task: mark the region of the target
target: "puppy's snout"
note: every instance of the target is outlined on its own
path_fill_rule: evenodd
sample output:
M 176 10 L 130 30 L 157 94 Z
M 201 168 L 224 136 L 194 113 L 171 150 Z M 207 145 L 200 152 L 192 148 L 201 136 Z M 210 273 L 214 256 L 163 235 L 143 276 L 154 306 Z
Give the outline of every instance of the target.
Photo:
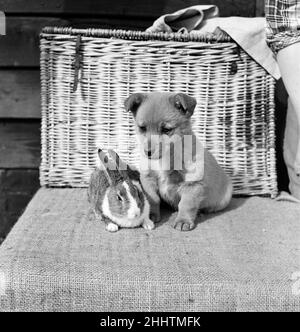
M 143 146 L 143 151 L 145 156 L 150 159 L 159 159 L 160 157 L 160 143 L 159 136 L 155 135 L 148 135 L 151 137 L 149 137 L 144 141 Z
M 145 155 L 149 157 L 151 157 L 154 151 L 150 149 L 151 150 L 145 150 Z
M 155 147 L 152 141 L 150 140 L 148 140 L 144 147 L 144 151 L 145 155 L 149 158 L 155 153 Z

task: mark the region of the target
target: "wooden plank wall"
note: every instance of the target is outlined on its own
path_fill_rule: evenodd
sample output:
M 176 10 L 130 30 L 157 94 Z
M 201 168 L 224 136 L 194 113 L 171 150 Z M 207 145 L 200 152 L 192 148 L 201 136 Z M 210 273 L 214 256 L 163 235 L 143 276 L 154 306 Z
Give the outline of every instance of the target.
M 0 0 L 0 10 L 6 13 L 6 36 L 0 36 L 0 238 L 5 236 L 19 216 L 34 193 L 39 188 L 38 171 L 40 159 L 40 98 L 39 75 L 39 33 L 43 26 L 63 26 L 115 28 L 142 30 L 151 25 L 154 19 L 163 14 L 189 6 L 201 4 L 215 4 L 219 6 L 221 16 L 258 16 L 262 14 L 263 8 L 263 0 L 147 0 L 133 2 L 132 0 L 84 0 Z

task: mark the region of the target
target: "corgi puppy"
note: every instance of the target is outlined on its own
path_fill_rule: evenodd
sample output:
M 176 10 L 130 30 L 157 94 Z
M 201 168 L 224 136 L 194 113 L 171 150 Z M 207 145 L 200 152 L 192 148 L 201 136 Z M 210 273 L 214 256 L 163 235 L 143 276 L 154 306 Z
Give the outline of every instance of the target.
M 141 163 L 140 168 L 142 184 L 151 206 L 151 219 L 157 223 L 160 219 L 160 201 L 164 201 L 173 207 L 178 212 L 172 216 L 170 221 L 175 229 L 183 231 L 192 230 L 195 226 L 195 221 L 199 212 L 215 212 L 226 208 L 232 198 L 232 182 L 210 152 L 205 149 L 194 133 L 191 126 L 191 120 L 197 101 L 192 97 L 182 93 L 136 93 L 128 97 L 125 102 L 125 109 L 131 112 L 135 121 L 136 130 L 141 150 Z

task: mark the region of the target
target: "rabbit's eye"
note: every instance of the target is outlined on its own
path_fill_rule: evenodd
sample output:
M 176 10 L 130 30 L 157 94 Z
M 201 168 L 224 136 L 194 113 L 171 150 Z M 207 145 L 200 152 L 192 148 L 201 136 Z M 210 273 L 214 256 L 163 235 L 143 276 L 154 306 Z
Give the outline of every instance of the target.
M 122 199 L 123 201 L 122 196 L 118 195 L 117 197 L 119 201 L 122 201 Z

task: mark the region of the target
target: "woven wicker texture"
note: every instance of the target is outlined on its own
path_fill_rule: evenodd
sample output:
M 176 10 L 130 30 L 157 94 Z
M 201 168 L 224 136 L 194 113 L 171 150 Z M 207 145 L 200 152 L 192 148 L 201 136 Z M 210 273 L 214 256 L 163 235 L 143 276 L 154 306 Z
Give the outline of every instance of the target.
M 139 156 L 132 117 L 124 111 L 123 103 L 126 97 L 135 92 L 165 91 L 184 92 L 195 97 L 198 103 L 192 119 L 194 129 L 200 139 L 213 154 L 233 180 L 235 194 L 254 195 L 270 195 L 274 197 L 277 193 L 274 139 L 274 79 L 226 36 L 195 36 L 187 35 L 104 30 L 77 30 L 58 28 L 46 28 L 41 36 L 42 126 L 42 148 L 41 185 L 82 187 L 86 187 L 91 171 L 95 165 L 97 156 L 95 152 L 98 146 L 115 149 L 127 162 L 138 165 Z M 73 93 L 74 79 L 78 76 L 77 90 Z
M 299 219 L 300 205 L 286 202 L 278 202 L 265 198 L 233 199 L 226 213 L 207 215 L 193 232 L 178 232 L 166 223 L 161 223 L 153 232 L 142 229 L 122 230 L 113 234 L 105 231 L 103 223 L 95 220 L 88 207 L 85 189 L 48 189 L 43 188 L 35 196 L 25 212 L 0 248 L 0 310 L 31 311 L 37 310 L 66 311 L 128 311 L 133 310 L 148 311 L 300 311 L 300 301 L 296 279 L 292 277 L 300 274 L 300 253 L 299 249 L 300 227 Z

